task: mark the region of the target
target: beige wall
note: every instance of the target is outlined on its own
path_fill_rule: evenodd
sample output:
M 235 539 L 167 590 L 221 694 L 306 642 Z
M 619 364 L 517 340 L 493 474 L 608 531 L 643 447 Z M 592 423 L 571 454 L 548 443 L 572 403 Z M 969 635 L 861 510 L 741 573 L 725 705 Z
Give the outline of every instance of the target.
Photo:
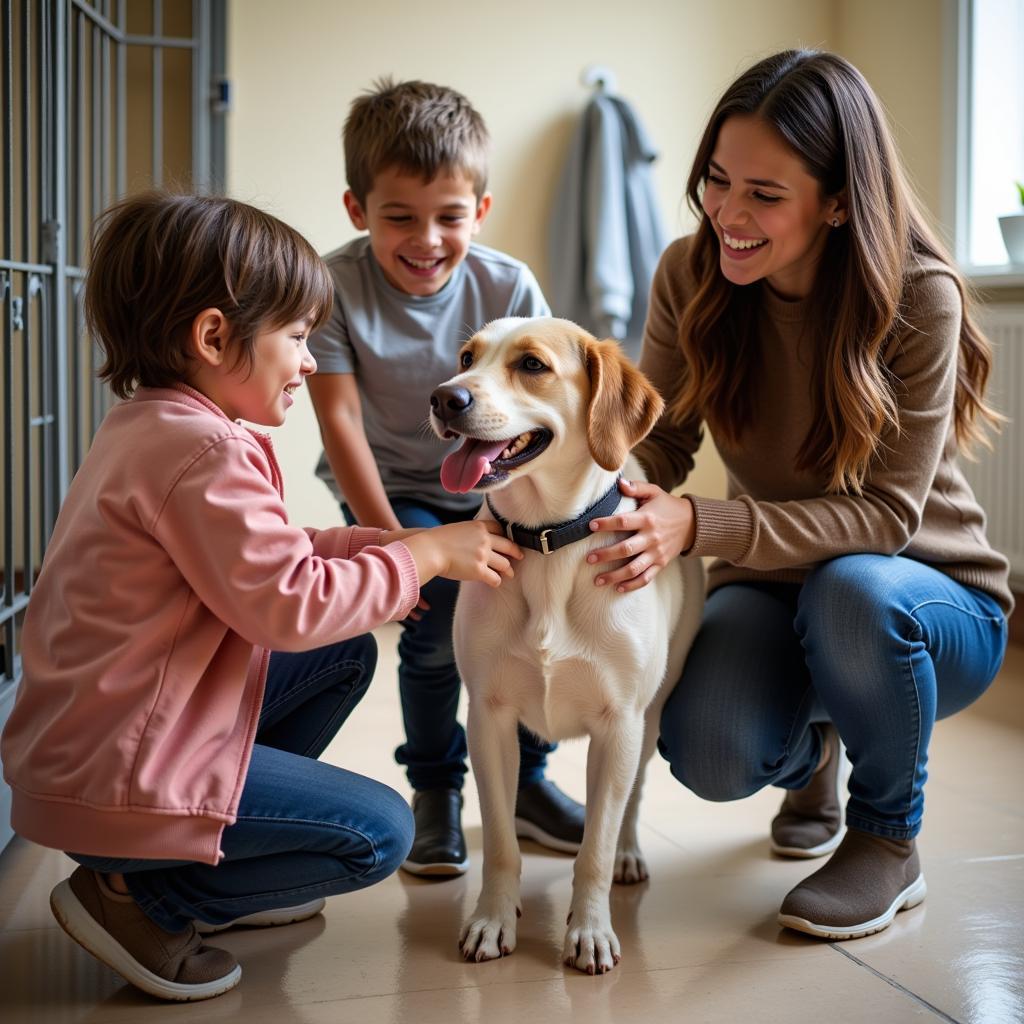
M 230 194 L 266 208 L 301 230 L 323 252 L 355 235 L 343 212 L 344 170 L 338 135 L 349 101 L 381 74 L 438 81 L 464 91 L 486 118 L 494 140 L 491 183 L 496 202 L 479 240 L 527 261 L 546 284 L 546 234 L 551 198 L 575 120 L 588 96 L 578 77 L 587 64 L 603 63 L 616 74 L 620 93 L 633 102 L 662 153 L 654 172 L 665 217 L 673 234 L 686 230 L 690 221 L 681 204 L 682 187 L 697 139 L 719 94 L 738 72 L 759 57 L 779 49 L 801 45 L 832 48 L 850 57 L 876 86 L 896 122 L 898 141 L 927 200 L 937 211 L 941 89 L 935 87 L 942 53 L 937 14 L 944 0 L 741 0 L 709 5 L 687 0 L 594 0 L 590 3 L 525 0 L 518 2 L 443 0 L 427 5 L 398 2 L 381 6 L 316 0 L 234 0 L 230 7 L 229 70 L 235 91 L 228 132 Z M 319 450 L 319 431 L 305 395 L 275 435 L 294 521 L 323 526 L 337 521 L 337 510 L 312 472 Z M 710 442 L 705 444 L 688 487 L 706 494 L 721 494 L 725 475 Z
M 856 65 L 875 89 L 888 113 L 907 172 L 935 226 L 950 242 L 953 226 L 942 221 L 952 213 L 944 208 L 949 204 L 953 169 L 943 157 L 955 128 L 952 110 L 946 110 L 943 98 L 954 69 L 944 66 L 944 31 L 950 24 L 952 0 L 851 0 L 836 4 L 837 19 L 835 48 Z

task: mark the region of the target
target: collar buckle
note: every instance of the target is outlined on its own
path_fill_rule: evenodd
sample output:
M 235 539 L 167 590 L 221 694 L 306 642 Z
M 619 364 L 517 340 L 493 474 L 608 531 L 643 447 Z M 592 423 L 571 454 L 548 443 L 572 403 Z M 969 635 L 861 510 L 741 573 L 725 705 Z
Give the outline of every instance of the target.
M 548 555 L 576 541 L 591 535 L 588 525 L 591 518 L 610 515 L 618 505 L 620 498 L 618 478 L 604 495 L 572 521 L 541 529 L 527 528 L 504 518 L 494 508 L 490 495 L 485 496 L 486 504 L 495 521 L 503 527 L 505 535 L 513 542 Z

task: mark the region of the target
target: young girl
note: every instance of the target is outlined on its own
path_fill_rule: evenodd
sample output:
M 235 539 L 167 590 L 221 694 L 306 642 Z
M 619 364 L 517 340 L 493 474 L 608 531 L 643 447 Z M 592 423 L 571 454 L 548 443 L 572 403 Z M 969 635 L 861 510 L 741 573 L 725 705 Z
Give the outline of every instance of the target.
M 677 555 L 716 556 L 702 629 L 662 717 L 660 749 L 678 780 L 707 800 L 738 800 L 771 783 L 790 791 L 772 826 L 772 848 L 783 855 L 812 857 L 836 850 L 825 866 L 788 893 L 779 923 L 814 935 L 843 940 L 879 931 L 926 894 L 914 840 L 921 826 L 928 743 L 934 721 L 966 707 L 984 691 L 1001 665 L 1012 603 L 1007 562 L 986 543 L 983 515 L 958 465 L 957 454 L 997 418 L 982 402 L 990 350 L 968 314 L 961 279 L 920 215 L 905 182 L 877 99 L 856 69 L 833 54 L 791 50 L 759 62 L 725 91 L 702 138 L 688 181 L 688 197 L 702 214 L 697 232 L 667 248 L 654 282 L 641 365 L 672 406 L 637 453 L 654 483 L 622 485 L 640 506 L 634 513 L 596 521 L 593 528 L 638 531 L 590 560 L 631 559 L 621 568 L 597 573 L 597 584 L 638 588 Z M 729 471 L 727 500 L 666 493 L 686 479 L 705 422 Z M 843 742 L 852 762 L 844 836 L 839 798 Z
M 305 531 L 287 523 L 279 470 L 268 438 L 237 423 L 282 424 L 296 388 L 316 369 L 305 339 L 330 312 L 332 288 L 326 269 L 308 243 L 286 225 L 253 208 L 227 199 L 149 194 L 128 199 L 105 214 L 95 236 L 86 291 L 87 320 L 107 359 L 100 374 L 123 401 L 107 414 L 63 504 L 23 625 L 23 682 L 3 737 L 3 764 L 13 792 L 12 826 L 27 839 L 66 851 L 81 865 L 50 896 L 59 924 L 86 949 L 144 991 L 165 999 L 194 1000 L 217 995 L 237 985 L 242 971 L 229 952 L 203 945 L 198 933 L 230 926 L 283 924 L 319 913 L 326 896 L 361 889 L 391 874 L 405 858 L 412 840 L 412 819 L 404 799 L 381 784 L 316 760 L 370 684 L 377 651 L 366 630 L 408 615 L 423 583 L 437 575 L 499 584 L 521 551 L 478 521 L 421 531 L 350 528 Z

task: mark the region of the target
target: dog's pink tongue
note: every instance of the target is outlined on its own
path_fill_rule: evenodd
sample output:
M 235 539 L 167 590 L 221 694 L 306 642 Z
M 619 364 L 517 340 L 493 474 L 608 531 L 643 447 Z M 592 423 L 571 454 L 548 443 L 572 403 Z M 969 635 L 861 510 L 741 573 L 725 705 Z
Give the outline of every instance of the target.
M 454 493 L 466 493 L 476 485 L 484 474 L 486 465 L 500 454 L 507 445 L 508 441 L 492 442 L 466 438 L 461 447 L 444 459 L 440 474 L 442 484 L 447 491 Z

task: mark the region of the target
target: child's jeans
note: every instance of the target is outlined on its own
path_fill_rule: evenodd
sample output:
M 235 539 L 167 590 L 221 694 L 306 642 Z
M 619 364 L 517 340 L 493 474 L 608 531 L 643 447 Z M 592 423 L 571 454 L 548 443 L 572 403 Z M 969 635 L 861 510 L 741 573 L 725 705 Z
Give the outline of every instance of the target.
M 861 831 L 897 839 L 913 838 L 921 827 L 928 746 L 934 721 L 963 709 L 983 693 L 1000 668 L 1007 641 L 1006 617 L 992 596 L 960 584 L 931 567 L 905 557 L 863 554 L 840 557 L 817 566 L 801 584 L 730 584 L 717 589 L 708 598 L 702 624 L 680 680 L 663 710 L 659 748 L 677 779 L 702 798 L 719 801 L 743 798 L 770 784 L 793 790 L 805 786 L 820 758 L 820 735 L 810 722 L 831 719 L 846 745 L 852 766 L 846 822 Z
M 466 733 L 456 717 L 462 683 L 455 663 L 452 641 L 453 617 L 459 582 L 437 576 L 423 586 L 421 593 L 430 606 L 419 621 L 408 618 L 402 622 L 402 635 L 399 641 L 399 690 L 406 740 L 395 752 L 396 762 L 405 766 L 410 785 L 416 791 L 439 788 L 461 788 L 467 767 Z M 449 510 L 398 496 L 390 501 L 402 528 L 427 528 L 473 518 L 469 513 Z M 555 749 L 520 727 L 520 787 L 540 780 L 544 775 L 547 754 Z M 341 505 L 347 523 L 355 523 L 349 507 Z
M 218 925 L 255 912 L 291 906 L 369 886 L 393 873 L 409 853 L 415 829 L 407 801 L 383 784 L 316 760 L 367 689 L 376 665 L 376 647 L 372 636 L 366 635 L 303 653 L 275 653 L 271 655 L 262 712 L 235 824 L 224 829 L 220 846 L 225 856 L 217 867 L 193 862 L 117 859 L 68 854 L 76 861 L 99 872 L 123 872 L 129 891 L 147 915 L 165 930 L 180 931 L 194 918 Z

